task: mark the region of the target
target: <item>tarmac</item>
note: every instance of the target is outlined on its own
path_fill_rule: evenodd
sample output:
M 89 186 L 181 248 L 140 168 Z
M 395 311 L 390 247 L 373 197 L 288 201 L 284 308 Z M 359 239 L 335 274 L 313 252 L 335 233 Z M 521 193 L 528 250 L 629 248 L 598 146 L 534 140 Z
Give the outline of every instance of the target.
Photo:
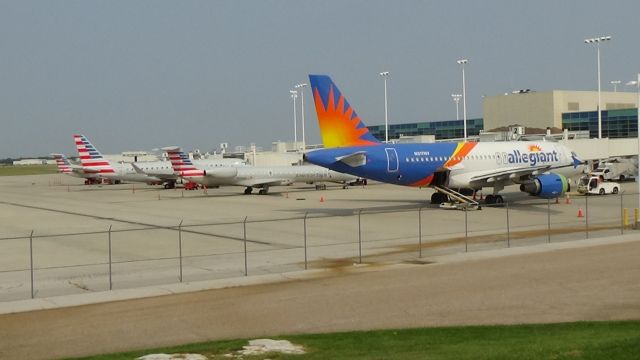
M 640 237 L 621 222 L 622 208 L 637 206 L 637 195 L 563 199 L 558 203 L 529 198 L 512 189 L 505 194 L 514 201 L 506 208 L 488 208 L 468 213 L 434 208 L 428 204 L 429 190 L 382 185 L 317 191 L 311 186 L 273 188 L 268 196 L 242 196 L 240 188 L 209 189 L 206 194 L 138 185 L 88 187 L 71 178 L 58 176 L 0 177 L 0 326 L 0 358 L 60 358 L 216 339 L 379 328 L 624 319 L 640 319 L 639 263 Z M 108 226 L 113 229 L 114 290 L 108 291 L 105 237 Z M 176 227 L 182 221 L 184 227 L 184 282 L 177 280 Z M 29 299 L 29 233 L 41 236 L 33 240 L 36 299 Z M 308 270 L 304 270 L 302 232 L 308 234 Z M 248 244 L 247 277 L 243 276 L 243 245 Z M 244 243 L 243 222 L 247 220 L 248 243 Z M 576 217 L 577 210 L 588 212 L 587 217 Z M 623 185 L 634 190 L 634 182 Z M 300 226 L 307 215 L 307 227 Z

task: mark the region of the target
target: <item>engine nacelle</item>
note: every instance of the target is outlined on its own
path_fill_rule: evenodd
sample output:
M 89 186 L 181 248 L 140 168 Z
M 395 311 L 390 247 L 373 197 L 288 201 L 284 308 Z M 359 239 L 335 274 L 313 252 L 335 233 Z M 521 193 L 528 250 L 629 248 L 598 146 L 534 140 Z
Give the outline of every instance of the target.
M 569 185 L 567 179 L 563 175 L 551 173 L 549 174 L 540 175 L 527 182 L 520 185 L 520 191 L 528 193 L 532 195 L 547 199 L 560 197 L 569 190 Z
M 205 170 L 203 175 L 218 178 L 231 178 L 236 177 L 238 172 L 237 168 L 233 167 L 220 167 L 215 169 Z

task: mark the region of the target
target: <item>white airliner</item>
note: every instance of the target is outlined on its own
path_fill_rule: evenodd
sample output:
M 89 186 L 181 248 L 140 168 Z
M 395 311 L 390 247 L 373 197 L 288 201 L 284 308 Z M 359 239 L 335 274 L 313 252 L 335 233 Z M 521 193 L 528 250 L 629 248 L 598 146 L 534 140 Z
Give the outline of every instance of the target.
M 51 155 L 54 159 L 58 168 L 58 172 L 75 177 L 81 178 L 85 178 L 85 184 L 93 184 L 100 183 L 101 179 L 97 175 L 93 174 L 89 174 L 85 173 L 81 166 L 71 164 L 67 158 L 64 154 L 52 153 Z
M 102 155 L 90 141 L 83 135 L 74 135 L 75 144 L 79 154 L 82 170 L 85 174 L 106 179 L 114 183 L 127 182 L 141 182 L 153 185 L 164 184 L 165 188 L 173 188 L 178 178 L 175 174 L 169 161 L 159 161 L 131 163 L 118 163 L 112 164 L 109 160 L 105 159 Z M 238 159 L 206 159 L 197 161 L 199 165 L 205 168 L 212 168 L 226 166 L 241 166 L 245 163 Z
M 297 182 L 309 183 L 324 182 L 335 182 L 345 185 L 353 183 L 359 180 L 356 176 L 340 173 L 316 165 L 282 166 L 267 167 L 257 166 L 229 166 L 213 168 L 204 168 L 194 164 L 184 152 L 178 147 L 167 147 L 162 149 L 167 152 L 175 173 L 185 179 L 208 187 L 231 186 L 240 186 L 245 187 L 244 194 L 251 194 L 254 188 L 260 188 L 259 194 L 263 195 L 268 193 L 270 186 L 277 186 L 290 185 Z

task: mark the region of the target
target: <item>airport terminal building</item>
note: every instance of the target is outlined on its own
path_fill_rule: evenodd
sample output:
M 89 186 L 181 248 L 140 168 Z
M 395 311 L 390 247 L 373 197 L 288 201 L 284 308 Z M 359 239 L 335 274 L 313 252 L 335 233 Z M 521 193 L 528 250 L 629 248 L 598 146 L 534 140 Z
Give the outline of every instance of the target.
M 486 96 L 483 101 L 483 118 L 467 119 L 468 136 L 477 136 L 481 132 L 515 125 L 540 129 L 551 128 L 566 129 L 570 131 L 589 131 L 589 138 L 598 138 L 598 94 L 594 91 L 575 91 L 553 90 L 545 92 L 522 91 L 495 96 Z M 602 138 L 622 138 L 637 137 L 638 132 L 637 121 L 637 92 L 602 92 Z M 458 120 L 445 121 L 389 124 L 389 139 L 395 139 L 404 136 L 434 135 L 436 140 L 463 138 L 463 120 Z M 384 125 L 369 126 L 370 131 L 379 139 L 384 140 Z

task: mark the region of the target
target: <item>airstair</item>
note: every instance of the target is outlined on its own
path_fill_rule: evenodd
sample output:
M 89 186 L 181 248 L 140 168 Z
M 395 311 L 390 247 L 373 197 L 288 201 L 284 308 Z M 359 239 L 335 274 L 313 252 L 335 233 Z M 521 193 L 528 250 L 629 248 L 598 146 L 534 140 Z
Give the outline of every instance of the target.
M 448 202 L 444 202 L 439 206 L 442 208 L 456 209 L 463 210 L 477 210 L 481 209 L 480 204 L 475 200 L 458 192 L 446 187 L 440 186 L 433 186 L 434 190 L 438 192 L 447 196 L 449 200 Z

